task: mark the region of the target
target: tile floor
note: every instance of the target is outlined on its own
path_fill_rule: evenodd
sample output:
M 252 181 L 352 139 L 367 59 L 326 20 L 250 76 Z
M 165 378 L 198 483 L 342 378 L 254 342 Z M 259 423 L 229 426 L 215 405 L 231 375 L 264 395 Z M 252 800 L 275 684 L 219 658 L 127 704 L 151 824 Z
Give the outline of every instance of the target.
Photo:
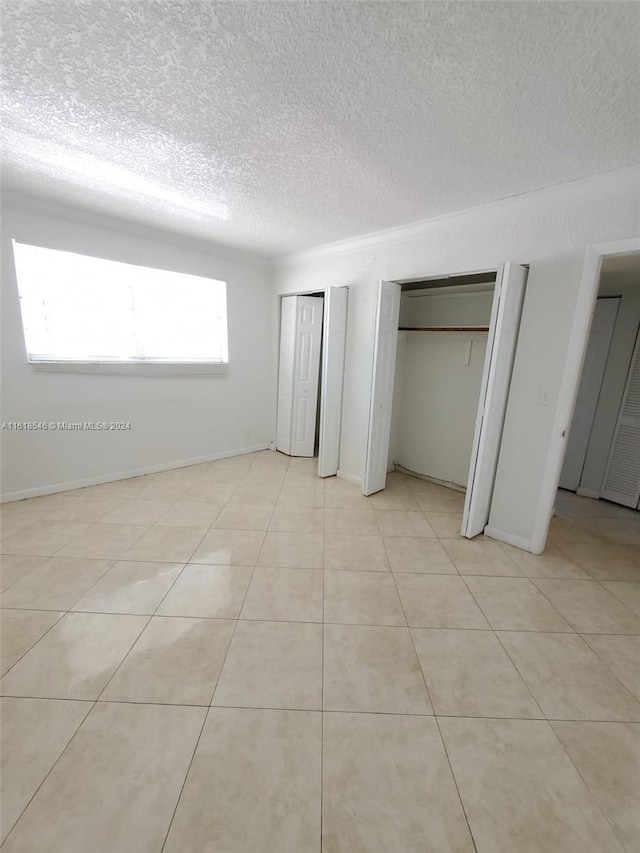
M 314 462 L 266 452 L 5 505 L 2 511 L 2 836 L 6 853 L 335 853 L 611 853 L 640 850 L 640 525 L 636 512 L 560 492 L 547 551 L 540 558 L 483 538 L 468 542 L 458 536 L 462 498 L 454 492 L 394 473 L 385 492 L 367 499 L 345 481 L 317 479 Z

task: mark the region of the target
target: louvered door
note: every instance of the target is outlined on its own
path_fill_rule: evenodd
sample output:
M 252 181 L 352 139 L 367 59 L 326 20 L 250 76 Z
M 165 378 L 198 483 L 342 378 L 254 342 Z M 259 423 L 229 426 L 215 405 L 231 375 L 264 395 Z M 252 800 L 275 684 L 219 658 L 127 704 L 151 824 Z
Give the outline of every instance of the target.
M 640 334 L 638 334 L 631 362 L 617 422 L 601 493 L 602 498 L 630 507 L 637 507 L 640 499 Z

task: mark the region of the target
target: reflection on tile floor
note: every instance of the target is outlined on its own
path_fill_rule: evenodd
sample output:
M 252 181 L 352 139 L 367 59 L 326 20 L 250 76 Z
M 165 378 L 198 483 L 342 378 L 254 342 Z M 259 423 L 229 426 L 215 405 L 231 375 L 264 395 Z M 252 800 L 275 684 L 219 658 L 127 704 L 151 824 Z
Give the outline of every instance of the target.
M 632 510 L 560 492 L 546 553 L 538 557 L 484 538 L 460 539 L 461 495 L 395 472 L 384 493 L 366 499 L 346 481 L 317 478 L 314 461 L 264 452 L 5 505 L 2 509 L 2 699 L 2 836 L 6 853 L 312 853 L 427 853 L 617 853 L 640 849 L 637 798 L 640 785 L 640 516 Z

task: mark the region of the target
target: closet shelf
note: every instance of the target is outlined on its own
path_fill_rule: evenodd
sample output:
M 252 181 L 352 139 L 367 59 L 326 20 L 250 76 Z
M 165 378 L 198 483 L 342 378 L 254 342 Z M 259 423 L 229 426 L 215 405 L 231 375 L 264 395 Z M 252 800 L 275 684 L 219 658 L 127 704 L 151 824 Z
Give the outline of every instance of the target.
M 443 326 L 421 327 L 412 327 L 400 326 L 398 331 L 416 331 L 439 332 L 489 332 L 489 326 Z

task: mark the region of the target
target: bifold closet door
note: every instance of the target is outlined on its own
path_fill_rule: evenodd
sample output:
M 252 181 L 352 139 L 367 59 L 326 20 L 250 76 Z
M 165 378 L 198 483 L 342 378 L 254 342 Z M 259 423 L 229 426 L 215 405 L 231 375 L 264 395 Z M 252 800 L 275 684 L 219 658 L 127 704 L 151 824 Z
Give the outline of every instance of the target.
M 320 429 L 318 473 L 321 478 L 336 475 L 339 465 L 340 442 L 347 319 L 348 287 L 330 287 L 326 289 L 324 312 L 324 329 L 322 349 L 322 372 L 320 410 Z
M 627 380 L 601 491 L 601 497 L 621 505 L 636 508 L 640 499 L 640 332 L 636 340 Z
M 496 281 L 485 361 L 463 514 L 462 535 L 471 538 L 483 532 L 488 521 L 513 365 L 522 309 L 527 272 L 525 268 L 514 264 L 506 263 Z
M 294 456 L 314 456 L 320 356 L 322 333 L 323 299 L 318 297 L 289 296 L 281 298 L 281 323 L 276 446 L 279 451 Z
M 401 296 L 401 286 L 392 282 L 379 281 L 375 331 L 373 369 L 367 446 L 363 494 L 370 495 L 385 488 L 389 451 L 398 332 L 398 325 Z

